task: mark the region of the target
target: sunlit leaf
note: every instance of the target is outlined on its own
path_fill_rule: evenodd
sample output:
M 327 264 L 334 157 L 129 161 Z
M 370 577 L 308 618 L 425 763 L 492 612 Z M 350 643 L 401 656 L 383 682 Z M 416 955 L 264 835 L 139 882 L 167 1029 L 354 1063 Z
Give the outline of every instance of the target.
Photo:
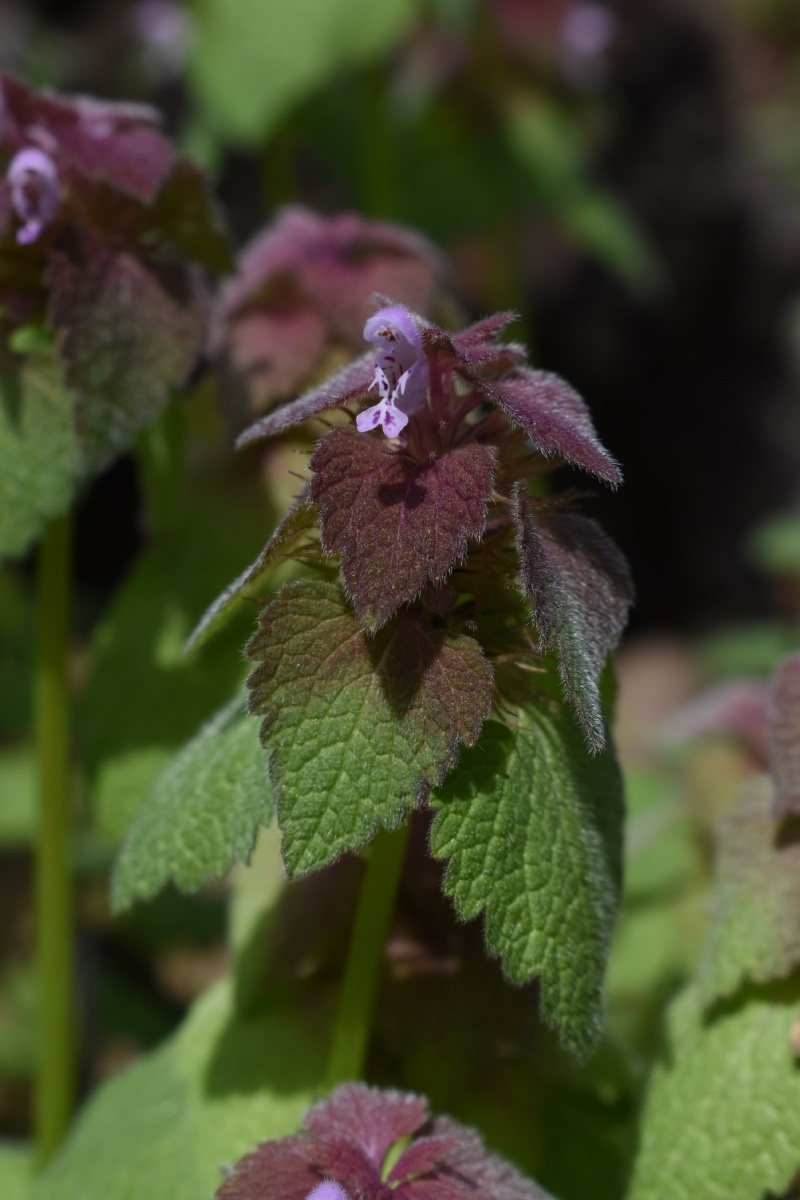
M 460 744 L 473 745 L 489 710 L 492 670 L 472 637 L 450 635 L 425 623 L 418 614 L 401 615 L 376 637 L 368 637 L 336 584 L 305 581 L 287 584 L 263 612 L 258 629 L 248 647 L 248 655 L 257 665 L 249 679 L 251 711 L 264 715 L 261 738 L 269 754 L 285 861 L 293 875 L 315 870 L 369 840 L 379 824 L 391 829 L 454 766 Z

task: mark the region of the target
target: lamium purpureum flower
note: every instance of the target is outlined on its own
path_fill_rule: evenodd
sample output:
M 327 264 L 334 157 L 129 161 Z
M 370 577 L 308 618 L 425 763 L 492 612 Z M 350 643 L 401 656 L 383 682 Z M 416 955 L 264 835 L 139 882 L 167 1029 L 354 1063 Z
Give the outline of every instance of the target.
M 342 1186 L 333 1180 L 326 1179 L 312 1190 L 308 1195 L 307 1200 L 350 1200 L 348 1194 Z
M 372 386 L 377 388 L 381 398 L 378 403 L 358 415 L 356 423 L 359 431 L 363 433 L 380 425 L 387 437 L 396 437 L 408 423 L 409 415 L 418 411 L 425 403 L 429 380 L 427 360 L 423 349 L 420 330 L 413 316 L 407 309 L 397 306 L 381 310 L 367 321 L 364 330 L 364 338 L 379 347 Z
M 13 210 L 21 223 L 15 235 L 17 242 L 23 246 L 36 240 L 55 217 L 60 203 L 60 187 L 57 167 L 50 156 L 36 147 L 28 147 L 19 151 L 10 162 L 7 172 L 7 177 Z
M 417 1095 L 376 1089 L 360 1084 L 344 1084 L 305 1115 L 305 1132 L 263 1144 L 239 1161 L 217 1192 L 217 1200 L 469 1200 L 548 1200 L 547 1194 L 502 1159 L 488 1152 L 475 1132 L 446 1117 L 431 1117 L 425 1099 Z

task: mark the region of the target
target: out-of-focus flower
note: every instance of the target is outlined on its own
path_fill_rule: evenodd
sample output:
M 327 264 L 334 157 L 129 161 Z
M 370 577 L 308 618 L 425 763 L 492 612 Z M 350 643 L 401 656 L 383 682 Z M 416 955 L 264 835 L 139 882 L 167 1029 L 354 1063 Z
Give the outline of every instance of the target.
M 154 82 L 168 82 L 182 73 L 195 36 L 195 31 L 191 14 L 183 5 L 172 0 L 141 0 L 132 7 L 130 14 L 130 26 L 141 47 L 144 67 Z
M 374 294 L 386 295 L 422 313 L 429 312 L 444 272 L 443 259 L 427 241 L 413 232 L 385 222 L 368 221 L 350 213 L 327 218 L 300 207 L 284 208 L 274 223 L 258 235 L 240 252 L 237 276 L 222 287 L 212 338 L 212 351 L 236 395 L 241 409 L 252 416 L 295 394 L 313 378 L 332 351 L 348 357 L 361 350 L 363 325 L 375 307 Z
M 128 444 L 135 431 L 156 414 L 172 388 L 185 379 L 204 343 L 208 314 L 206 290 L 199 264 L 224 270 L 229 262 L 227 242 L 201 172 L 178 153 L 160 131 L 158 115 L 148 107 L 37 92 L 0 75 L 0 330 L 7 335 L 29 321 L 51 327 L 65 382 L 75 398 L 75 419 L 87 471 L 97 471 Z
M 691 703 L 672 715 L 662 726 L 660 738 L 668 744 L 682 744 L 707 735 L 725 735 L 741 740 L 761 766 L 767 763 L 770 714 L 769 691 L 765 681 L 750 679 L 731 679 L 715 685 L 697 696 Z
M 32 147 L 18 151 L 8 166 L 7 177 L 13 210 L 21 223 L 16 234 L 17 243 L 25 245 L 35 241 L 57 213 L 60 201 L 60 188 L 57 168 L 52 158 L 42 150 Z
M 549 1200 L 546 1193 L 497 1156 L 488 1152 L 475 1132 L 448 1118 L 430 1116 L 426 1102 L 421 1096 L 372 1088 L 359 1084 L 344 1084 L 305 1116 L 305 1133 L 265 1143 L 239 1161 L 216 1194 L 218 1200 L 337 1200 L 345 1196 L 361 1200 L 507 1200 Z
M 616 33 L 617 17 L 606 4 L 591 0 L 576 3 L 571 0 L 487 0 L 490 12 L 501 39 L 510 54 L 539 66 L 559 69 L 568 82 L 576 88 L 592 91 L 602 84 L 606 73 L 608 52 Z
M 608 52 L 613 42 L 617 27 L 617 17 L 607 6 L 600 3 L 588 2 L 572 4 L 566 12 L 560 26 L 561 54 L 562 69 L 565 76 L 573 85 L 584 90 L 593 90 L 601 85 L 606 75 Z

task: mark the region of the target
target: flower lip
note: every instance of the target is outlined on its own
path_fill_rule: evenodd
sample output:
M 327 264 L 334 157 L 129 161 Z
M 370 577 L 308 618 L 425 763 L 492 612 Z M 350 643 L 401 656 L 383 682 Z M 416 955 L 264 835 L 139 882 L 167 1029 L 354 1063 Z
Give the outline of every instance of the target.
M 423 346 L 419 319 L 403 306 L 389 306 L 381 309 L 367 320 L 364 329 L 364 338 L 378 347 L 374 376 L 369 388 L 377 388 L 380 398 L 377 404 L 359 414 L 356 423 L 359 432 L 366 432 L 381 425 L 387 437 L 396 437 L 407 425 L 409 417 L 425 406 L 429 381 L 429 367 Z
M 11 193 L 11 200 L 14 211 L 21 223 L 16 235 L 17 242 L 21 245 L 27 245 L 37 240 L 47 225 L 54 219 L 60 203 L 61 195 L 58 171 L 53 158 L 37 147 L 28 147 L 19 151 L 12 160 L 7 171 L 7 178 Z
M 321 1183 L 314 1188 L 309 1194 L 306 1200 L 351 1200 L 345 1189 L 338 1183 L 331 1179 L 324 1179 Z

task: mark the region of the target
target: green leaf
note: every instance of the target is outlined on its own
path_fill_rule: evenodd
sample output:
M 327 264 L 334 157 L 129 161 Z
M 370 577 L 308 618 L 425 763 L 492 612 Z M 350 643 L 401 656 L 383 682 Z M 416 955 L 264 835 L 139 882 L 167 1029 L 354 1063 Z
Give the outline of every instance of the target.
M 732 994 L 745 982 L 764 983 L 787 976 L 800 965 L 800 843 L 796 840 L 781 840 L 781 829 L 770 813 L 772 790 L 768 779 L 762 776 L 746 787 L 722 823 L 719 834 L 715 879 L 710 902 L 710 929 L 698 975 L 698 991 L 705 1006 Z
M 85 1109 L 63 1151 L 32 1189 L 31 1200 L 161 1200 L 198 1200 L 211 1197 L 222 1179 L 221 1170 L 261 1141 L 294 1132 L 320 1084 L 324 1060 L 326 1025 L 319 1010 L 294 998 L 289 1007 L 270 1006 L 245 1019 L 234 1015 L 230 985 L 227 981 L 215 986 L 196 1003 L 182 1028 L 158 1050 L 100 1088 Z
M 1 1144 L 0 1149 L 0 1194 L 4 1200 L 27 1200 L 33 1176 L 33 1154 L 26 1144 Z
M 74 425 L 72 399 L 62 384 L 58 365 L 52 355 L 35 354 L 17 368 L 5 365 L 0 375 L 0 558 L 22 555 L 38 537 L 47 521 L 68 508 L 80 477 L 80 450 Z
M 267 6 L 259 0 L 198 0 L 196 11 L 198 30 L 197 48 L 191 66 L 191 81 L 206 122 L 221 139 L 252 143 L 266 139 L 287 112 L 345 68 L 374 60 L 395 45 L 417 10 L 416 0 L 383 0 L 378 5 L 370 0 L 307 0 L 301 5 L 292 0 L 271 0 Z
M 559 1033 L 566 1046 L 582 1054 L 590 1049 L 601 1033 L 603 977 L 611 932 L 619 900 L 622 809 L 621 783 L 614 755 L 609 749 L 592 758 L 570 713 L 559 703 L 543 699 L 539 706 L 525 709 L 515 730 L 489 721 L 477 747 L 463 754 L 457 770 L 429 800 L 436 813 L 430 836 L 434 857 L 450 859 L 443 884 L 464 920 L 485 914 L 488 951 L 501 956 L 505 973 L 516 983 L 540 976 L 543 1016 Z
M 694 986 L 687 989 L 670 1008 L 666 1053 L 652 1075 L 642 1120 L 641 1145 L 627 1200 L 756 1200 L 770 1191 L 781 1193 L 796 1170 L 800 1153 L 796 1118 L 800 1107 L 800 1069 L 789 1048 L 789 1033 L 800 1003 L 800 990 L 795 983 L 751 993 L 740 1006 L 723 1009 L 712 1021 L 702 1017 L 701 998 Z
M 130 906 L 135 900 L 150 898 L 172 880 L 183 891 L 195 891 L 210 878 L 223 876 L 236 861 L 249 861 L 259 827 L 269 823 L 273 810 L 273 799 L 256 722 L 244 710 L 243 701 L 238 697 L 206 724 L 160 775 L 146 801 L 139 807 L 120 854 L 113 879 L 113 903 L 117 912 Z
M 473 745 L 489 709 L 492 672 L 477 643 L 471 637 L 450 635 L 429 625 L 414 611 L 402 613 L 374 638 L 367 637 L 337 584 L 313 581 L 288 583 L 266 608 L 246 653 L 259 664 L 250 676 L 251 710 L 264 715 L 262 742 L 271 752 L 270 771 L 276 790 L 279 823 L 284 834 L 283 856 L 292 875 L 316 870 L 369 840 L 379 825 L 394 828 L 455 763 L 459 744 Z

